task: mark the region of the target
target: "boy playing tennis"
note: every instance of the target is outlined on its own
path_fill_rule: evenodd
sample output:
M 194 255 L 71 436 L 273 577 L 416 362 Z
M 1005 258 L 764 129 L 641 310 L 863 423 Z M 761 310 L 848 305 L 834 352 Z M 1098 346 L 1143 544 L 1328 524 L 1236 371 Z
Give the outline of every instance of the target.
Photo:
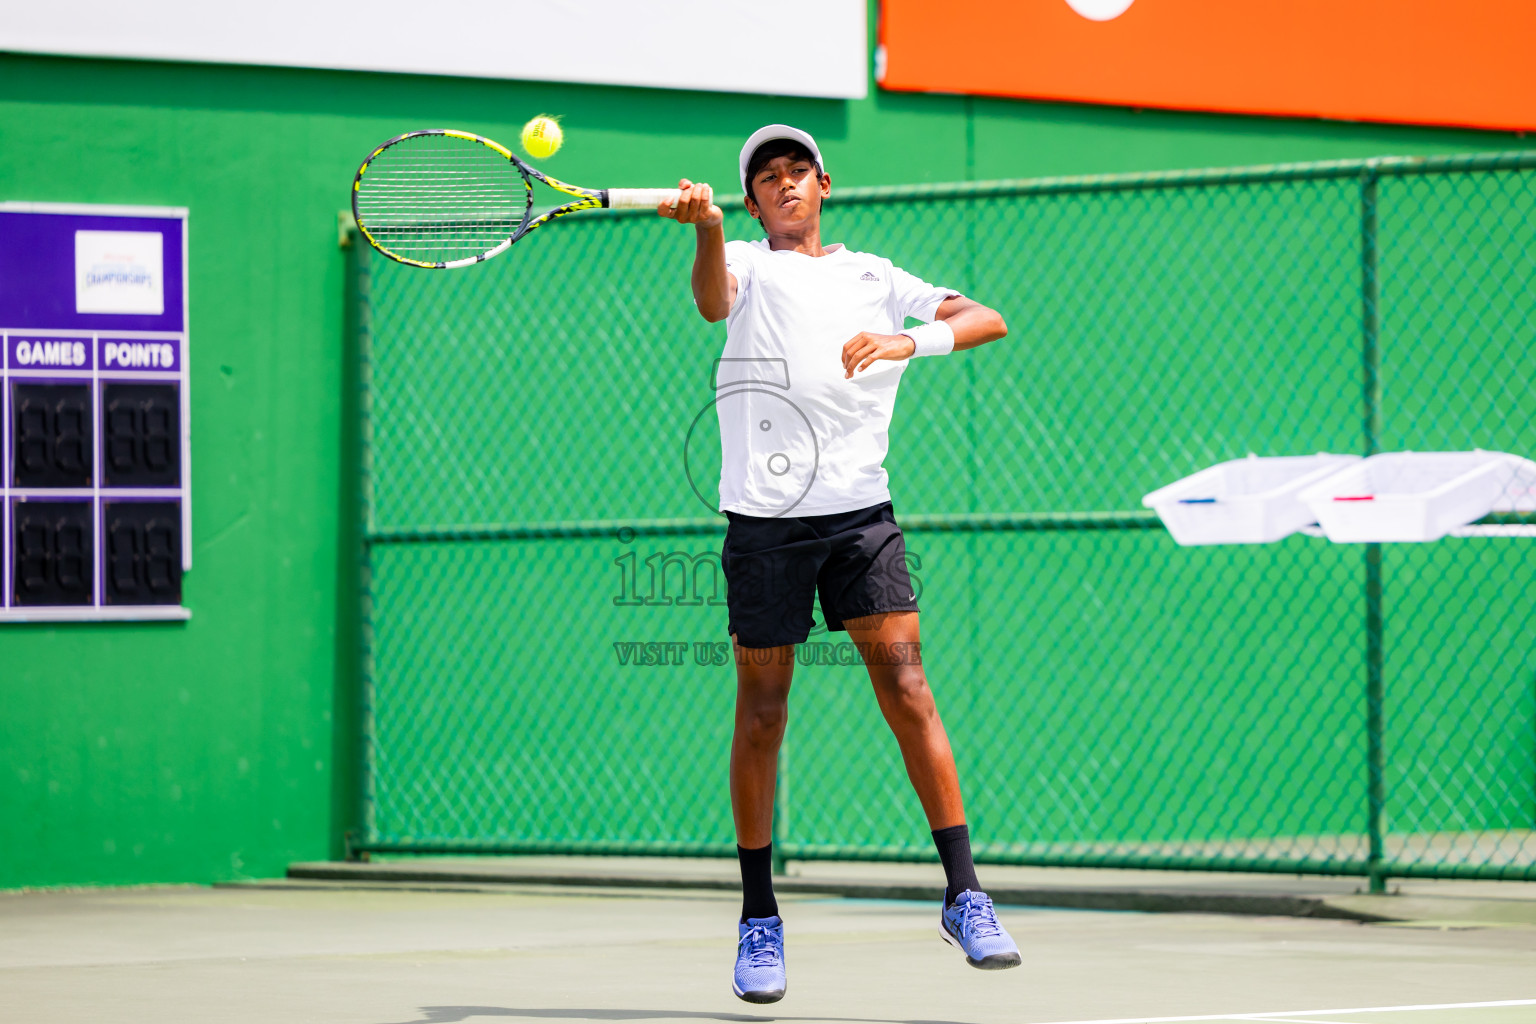
M 919 615 L 883 465 L 898 382 L 910 358 L 969 349 L 1006 335 L 1001 315 L 948 289 L 933 287 L 877 256 L 821 244 L 819 215 L 831 181 L 812 136 L 786 125 L 770 125 L 751 135 L 740 154 L 746 209 L 762 223 L 766 240 L 726 242 L 711 186 L 682 180 L 679 204 L 657 212 L 697 228 L 691 290 L 700 313 L 711 323 L 727 319 L 729 330 L 716 386 L 741 373 L 764 376 L 769 383 L 718 403 L 722 442 L 721 509 L 729 520 L 722 556 L 738 682 L 730 782 L 744 895 L 733 989 L 742 1000 L 775 1002 L 785 994 L 783 930 L 771 884 L 771 837 L 777 755 L 785 729 L 795 645 L 807 640 L 817 593 L 829 631 L 846 630 L 863 656 L 882 713 L 894 734 L 937 844 L 947 879 L 940 935 L 982 970 L 1017 966 L 1021 958 L 976 879 L 954 759 L 919 657 Z M 908 316 L 925 322 L 915 329 L 902 328 Z

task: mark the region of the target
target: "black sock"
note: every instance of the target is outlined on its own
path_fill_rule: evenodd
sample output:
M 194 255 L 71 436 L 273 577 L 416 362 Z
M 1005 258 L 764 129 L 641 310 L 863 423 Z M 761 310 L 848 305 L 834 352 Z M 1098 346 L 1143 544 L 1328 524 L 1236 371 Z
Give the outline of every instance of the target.
M 971 854 L 968 825 L 961 824 L 932 832 L 946 875 L 945 906 L 951 906 L 960 893 L 966 890 L 981 891 Z
M 758 849 L 747 849 L 737 846 L 743 889 L 742 923 L 749 918 L 765 918 L 778 915 L 778 908 L 772 886 L 772 843 Z

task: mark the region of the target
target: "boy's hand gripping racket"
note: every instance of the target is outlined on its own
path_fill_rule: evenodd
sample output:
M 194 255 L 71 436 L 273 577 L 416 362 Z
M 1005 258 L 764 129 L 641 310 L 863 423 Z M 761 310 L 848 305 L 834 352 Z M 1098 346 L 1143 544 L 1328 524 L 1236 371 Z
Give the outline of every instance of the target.
M 663 203 L 678 204 L 679 189 L 589 189 L 558 181 L 529 166 L 500 144 L 472 133 L 453 130 L 421 130 L 398 135 L 377 147 L 356 171 L 352 196 L 353 214 L 365 238 L 377 251 L 404 264 L 440 270 L 471 265 L 498 255 L 535 228 L 573 212 L 595 209 L 653 209 Z M 532 217 L 534 178 L 577 200 Z

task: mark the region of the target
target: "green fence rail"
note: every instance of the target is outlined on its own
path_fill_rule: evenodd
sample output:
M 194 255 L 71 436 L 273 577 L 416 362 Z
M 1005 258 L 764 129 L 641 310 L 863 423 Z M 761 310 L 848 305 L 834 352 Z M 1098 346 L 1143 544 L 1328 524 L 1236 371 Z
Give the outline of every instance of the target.
M 924 610 L 924 662 L 955 745 L 979 862 L 1361 875 L 1378 891 L 1388 876 L 1536 879 L 1536 628 L 1530 596 L 1536 544 L 1530 515 L 1492 516 L 1475 534 L 1422 545 L 1340 545 L 1302 534 L 1269 546 L 1176 547 L 1140 496 L 1208 465 L 1239 456 L 1484 448 L 1535 456 L 1536 152 L 835 191 L 823 237 L 878 254 L 1002 310 L 1010 337 L 974 352 L 915 362 L 905 376 L 887 464 Z M 360 368 L 362 779 L 354 852 L 732 855 L 734 848 L 726 775 L 734 693 L 718 554 L 724 523 L 710 504 L 719 463 L 711 369 L 725 332 L 695 315 L 688 290 L 692 232 L 644 214 L 563 219 L 499 259 L 464 272 L 422 273 L 353 251 L 351 287 Z M 789 859 L 933 860 L 926 825 L 846 636 L 819 630 L 799 649 L 775 826 L 776 849 Z M 730 212 L 727 237 L 754 237 L 752 221 Z

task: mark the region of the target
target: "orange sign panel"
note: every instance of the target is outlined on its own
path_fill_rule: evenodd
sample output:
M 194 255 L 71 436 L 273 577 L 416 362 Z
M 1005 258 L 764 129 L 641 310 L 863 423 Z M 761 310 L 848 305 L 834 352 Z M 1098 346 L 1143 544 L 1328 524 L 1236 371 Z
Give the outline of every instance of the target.
M 880 29 L 882 54 L 876 73 L 885 89 L 947 92 L 1213 111 L 1523 130 L 1536 128 L 1536 0 L 883 0 Z

